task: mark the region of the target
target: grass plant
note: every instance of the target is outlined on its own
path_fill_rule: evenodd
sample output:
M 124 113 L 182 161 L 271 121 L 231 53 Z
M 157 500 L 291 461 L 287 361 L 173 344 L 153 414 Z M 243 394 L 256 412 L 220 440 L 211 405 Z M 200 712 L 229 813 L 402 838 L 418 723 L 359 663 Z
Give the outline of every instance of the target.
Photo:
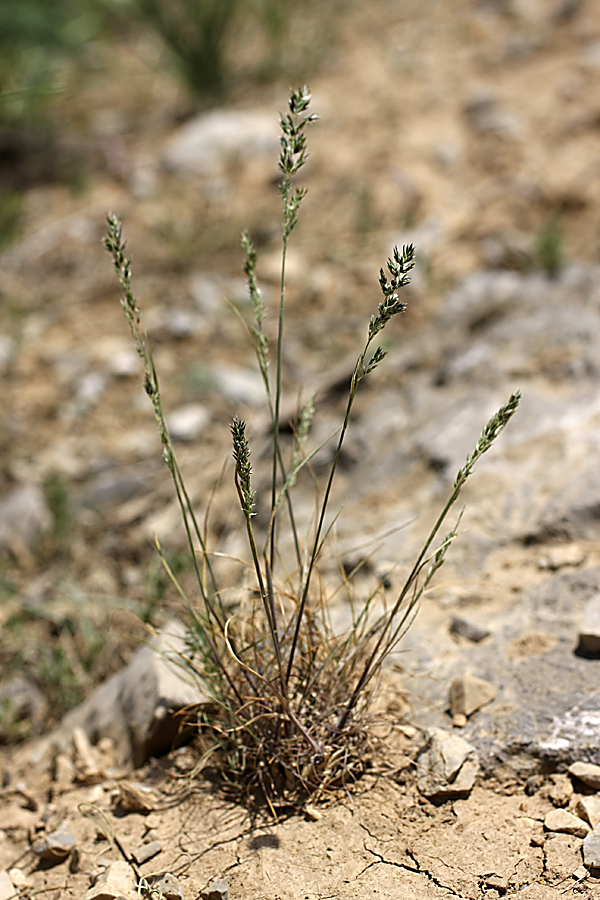
M 235 482 L 240 508 L 240 525 L 247 533 L 252 581 L 234 615 L 226 609 L 214 568 L 210 539 L 190 501 L 169 434 L 151 349 L 141 327 L 141 312 L 132 288 L 131 269 L 119 219 L 109 214 L 106 243 L 124 293 L 122 304 L 144 371 L 144 385 L 155 411 L 165 461 L 173 478 L 202 600 L 199 608 L 185 597 L 190 617 L 189 648 L 179 661 L 198 681 L 211 701 L 197 710 L 198 735 L 202 751 L 197 770 L 211 761 L 226 782 L 251 797 L 264 800 L 273 810 L 282 803 L 302 803 L 337 786 L 350 784 L 362 774 L 369 733 L 373 694 L 381 668 L 416 616 L 421 600 L 457 534 L 458 521 L 444 533 L 446 521 L 477 461 L 491 446 L 517 409 L 520 394 L 514 393 L 485 426 L 474 449 L 457 474 L 449 496 L 395 599 L 382 611 L 376 590 L 354 612 L 352 628 L 339 634 L 330 626 L 319 567 L 336 516 L 329 509 L 334 480 L 360 384 L 374 373 L 387 354 L 379 344 L 381 334 L 406 308 L 401 296 L 414 264 L 414 247 L 395 248 L 379 274 L 381 301 L 367 323 L 365 338 L 349 382 L 348 397 L 327 476 L 318 491 L 317 513 L 308 534 L 300 533 L 293 500 L 303 488 L 297 479 L 323 447 L 309 447 L 311 422 L 315 411 L 311 401 L 298 413 L 291 455 L 281 441 L 282 379 L 288 246 L 306 193 L 295 181 L 307 158 L 307 130 L 317 118 L 309 112 L 311 96 L 305 86 L 291 93 L 287 112 L 280 117 L 281 132 L 279 165 L 282 206 L 282 253 L 279 304 L 275 312 L 276 338 L 270 342 L 264 324 L 270 313 L 263 300 L 256 273 L 257 253 L 248 234 L 244 234 L 245 272 L 254 318 L 249 330 L 263 382 L 271 422 L 270 469 L 267 527 L 261 531 L 254 526 L 257 498 L 253 483 L 253 463 L 245 423 L 236 417 L 231 424 Z M 292 559 L 283 559 L 281 535 L 286 529 L 291 536 Z

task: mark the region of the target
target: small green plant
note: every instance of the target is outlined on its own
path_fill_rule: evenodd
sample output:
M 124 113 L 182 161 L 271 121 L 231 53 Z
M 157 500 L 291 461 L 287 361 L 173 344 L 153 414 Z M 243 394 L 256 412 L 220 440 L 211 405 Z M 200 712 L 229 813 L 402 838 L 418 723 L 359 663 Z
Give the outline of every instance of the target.
M 414 264 L 414 247 L 395 248 L 378 278 L 382 299 L 367 325 L 365 339 L 350 380 L 346 409 L 337 436 L 330 469 L 318 497 L 313 533 L 300 534 L 294 507 L 298 478 L 323 447 L 307 448 L 314 408 L 311 400 L 298 415 L 292 454 L 286 454 L 280 438 L 287 252 L 306 191 L 294 183 L 306 160 L 306 130 L 317 118 L 309 112 L 310 95 L 305 86 L 291 93 L 288 112 L 281 116 L 280 186 L 283 208 L 281 281 L 274 347 L 264 327 L 268 314 L 256 276 L 257 254 L 249 236 L 244 233 L 245 272 L 254 318 L 250 331 L 264 385 L 271 424 L 270 481 L 266 530 L 259 532 L 253 523 L 258 499 L 253 486 L 251 451 L 244 422 L 235 417 L 231 425 L 235 481 L 241 512 L 241 524 L 247 534 L 253 580 L 234 615 L 226 609 L 212 563 L 213 553 L 188 496 L 168 430 L 151 349 L 141 329 L 139 307 L 132 289 L 131 268 L 119 219 L 110 214 L 105 242 L 124 292 L 122 303 L 138 353 L 144 365 L 144 385 L 155 411 L 165 461 L 173 478 L 202 599 L 200 610 L 187 601 L 191 619 L 188 653 L 181 657 L 181 664 L 199 680 L 212 701 L 198 710 L 198 732 L 203 752 L 197 770 L 210 759 L 227 782 L 271 805 L 302 802 L 336 785 L 347 785 L 362 774 L 369 735 L 371 700 L 383 664 L 413 621 L 424 593 L 457 534 L 457 524 L 440 537 L 446 519 L 478 460 L 491 446 L 517 409 L 520 394 L 513 394 L 485 426 L 475 448 L 457 474 L 448 499 L 395 599 L 382 613 L 376 589 L 355 612 L 349 632 L 338 634 L 329 625 L 326 600 L 318 574 L 324 546 L 336 518 L 328 511 L 331 492 L 358 389 L 383 361 L 387 352 L 378 344 L 383 331 L 406 307 L 400 296 Z M 294 559 L 282 559 L 280 536 L 284 527 L 289 528 Z
M 564 264 L 564 240 L 559 218 L 555 214 L 546 220 L 537 237 L 535 251 L 536 260 L 541 269 L 552 279 L 557 277 Z

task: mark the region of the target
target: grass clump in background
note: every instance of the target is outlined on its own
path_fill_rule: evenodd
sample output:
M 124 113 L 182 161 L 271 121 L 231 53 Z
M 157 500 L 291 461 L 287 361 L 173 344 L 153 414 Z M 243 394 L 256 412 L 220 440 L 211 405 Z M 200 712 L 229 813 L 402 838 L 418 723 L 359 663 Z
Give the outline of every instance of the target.
M 132 289 L 131 269 L 119 220 L 111 214 L 105 240 L 125 295 L 122 303 L 144 370 L 144 386 L 156 413 L 164 457 L 174 482 L 198 582 L 202 602 L 198 609 L 185 597 L 190 616 L 189 647 L 179 661 L 211 698 L 196 714 L 201 756 L 197 770 L 210 760 L 225 780 L 250 797 L 265 800 L 272 809 L 283 803 L 300 803 L 333 787 L 349 784 L 361 775 L 368 743 L 373 694 L 381 668 L 416 616 L 419 603 L 457 534 L 457 523 L 443 535 L 444 523 L 479 458 L 489 449 L 518 407 L 519 393 L 512 395 L 485 426 L 475 447 L 456 476 L 453 489 L 395 599 L 382 610 L 376 590 L 353 613 L 352 627 L 342 634 L 331 627 L 318 566 L 336 517 L 329 510 L 331 491 L 359 386 L 384 360 L 386 352 L 378 343 L 380 334 L 406 307 L 400 296 L 414 264 L 414 247 L 396 248 L 378 276 L 382 299 L 367 324 L 365 340 L 350 380 L 347 402 L 327 476 L 319 488 L 314 523 L 308 534 L 300 533 L 294 505 L 299 476 L 324 446 L 309 448 L 310 426 L 314 410 L 311 402 L 299 413 L 291 457 L 281 443 L 282 373 L 287 250 L 306 193 L 294 181 L 306 161 L 306 130 L 317 118 L 309 113 L 310 94 L 305 86 L 291 93 L 287 114 L 281 116 L 280 188 L 283 204 L 281 283 L 276 339 L 272 347 L 263 324 L 268 314 L 256 277 L 257 254 L 249 236 L 244 233 L 245 271 L 254 317 L 251 331 L 271 421 L 270 477 L 267 528 L 260 532 L 253 524 L 258 501 L 253 485 L 253 463 L 245 423 L 236 417 L 231 424 L 235 483 L 240 506 L 240 525 L 247 533 L 252 579 L 236 612 L 227 610 L 213 566 L 214 552 L 187 493 L 168 430 L 152 353 L 140 325 L 140 310 Z M 281 535 L 289 530 L 293 559 L 281 558 Z

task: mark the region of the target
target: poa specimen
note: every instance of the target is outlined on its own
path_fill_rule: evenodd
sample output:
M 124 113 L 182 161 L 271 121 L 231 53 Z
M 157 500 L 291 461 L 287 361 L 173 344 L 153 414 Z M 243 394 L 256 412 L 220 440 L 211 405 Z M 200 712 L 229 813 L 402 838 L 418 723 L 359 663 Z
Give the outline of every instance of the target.
M 196 573 L 201 601 L 199 607 L 187 602 L 190 613 L 189 648 L 179 661 L 198 679 L 212 700 L 196 712 L 199 740 L 203 750 L 197 769 L 210 760 L 228 783 L 274 807 L 282 803 L 301 803 L 338 785 L 348 785 L 362 773 L 365 748 L 369 740 L 370 704 L 381 668 L 414 619 L 425 590 L 440 567 L 457 532 L 457 523 L 444 534 L 443 526 L 476 462 L 491 446 L 517 409 L 520 394 L 513 394 L 485 426 L 474 449 L 457 474 L 450 494 L 395 599 L 382 614 L 372 594 L 366 598 L 347 633 L 333 633 L 324 610 L 327 600 L 319 589 L 319 562 L 331 529 L 330 496 L 357 393 L 364 379 L 371 378 L 387 354 L 378 343 L 379 335 L 406 309 L 400 293 L 407 284 L 416 258 L 412 245 L 396 248 L 378 275 L 382 299 L 366 325 L 365 338 L 349 382 L 347 401 L 328 474 L 318 497 L 318 511 L 310 534 L 300 534 L 294 509 L 298 475 L 323 448 L 308 445 L 313 409 L 311 402 L 298 414 L 293 452 L 287 455 L 280 439 L 287 251 L 306 192 L 295 181 L 307 158 L 307 130 L 317 118 L 309 112 L 311 96 L 305 86 L 291 93 L 287 112 L 280 117 L 280 186 L 282 202 L 282 256 L 276 339 L 271 347 L 263 324 L 268 315 L 256 274 L 257 254 L 249 235 L 244 234 L 245 272 L 254 318 L 250 329 L 271 422 L 269 523 L 264 534 L 254 528 L 255 502 L 251 449 L 243 420 L 235 417 L 231 425 L 235 482 L 240 508 L 240 527 L 246 531 L 253 582 L 235 615 L 225 609 L 212 562 L 211 550 L 185 486 L 169 434 L 151 349 L 141 328 L 140 309 L 132 288 L 131 269 L 119 219 L 110 214 L 105 242 L 124 292 L 122 303 L 136 348 L 144 364 L 144 387 L 154 407 L 165 461 L 171 472 Z M 288 528 L 295 557 L 292 563 L 280 559 L 281 530 Z

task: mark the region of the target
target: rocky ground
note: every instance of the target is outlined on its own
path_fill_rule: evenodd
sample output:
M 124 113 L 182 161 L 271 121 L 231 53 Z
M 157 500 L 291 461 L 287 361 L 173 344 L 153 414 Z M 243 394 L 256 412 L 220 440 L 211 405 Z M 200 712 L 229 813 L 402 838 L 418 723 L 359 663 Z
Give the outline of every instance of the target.
M 97 47 L 60 102 L 62 141 L 86 165 L 80 181 L 28 184 L 19 232 L 0 256 L 2 401 L 0 510 L 3 766 L 0 899 L 31 890 L 82 898 L 104 862 L 133 861 L 118 889 L 94 887 L 88 897 L 132 895 L 134 881 L 169 872 L 176 881 L 159 885 L 164 897 L 224 896 L 214 879 L 229 878 L 230 897 L 496 897 L 517 891 L 526 898 L 600 894 L 589 838 L 585 869 L 582 842 L 598 821 L 590 804 L 597 788 L 569 766 L 600 761 L 598 646 L 599 545 L 600 145 L 599 133 L 600 5 L 597 1 L 377 3 L 342 6 L 327 51 L 310 79 L 315 113 L 305 180 L 309 190 L 290 256 L 285 380 L 293 410 L 300 385 L 317 390 L 316 442 L 333 430 L 370 313 L 378 302 L 377 274 L 394 245 L 413 240 L 419 256 L 406 316 L 389 329 L 390 356 L 360 393 L 333 505 L 344 505 L 326 583 L 341 558 L 347 569 L 363 561 L 355 589 L 360 593 L 385 573 L 393 589 L 426 533 L 484 422 L 516 388 L 524 393 L 520 410 L 466 489 L 462 534 L 390 670 L 394 737 L 354 795 L 334 798 L 309 814 L 267 821 L 218 798 L 209 784 L 184 779 L 189 749 L 132 773 L 114 735 L 92 749 L 61 717 L 131 659 L 147 630 L 182 610 L 152 550 L 155 532 L 184 584 L 192 585 L 175 503 L 108 258 L 100 243 L 108 209 L 123 217 L 137 285 L 183 470 L 202 511 L 230 453 L 228 427 L 234 413 L 246 417 L 258 469 L 266 425 L 250 345 L 225 295 L 246 314 L 238 234 L 245 226 L 255 237 L 266 300 L 276 298 L 280 203 L 275 174 L 278 112 L 288 95 L 287 77 L 259 87 L 248 82 L 226 105 L 195 120 L 182 87 L 165 71 L 156 44 L 136 33 Z M 478 759 L 477 781 L 456 799 L 433 797 L 421 777 L 436 762 L 422 750 L 430 726 L 466 740 Z M 210 532 L 231 558 L 245 554 L 227 469 L 223 488 L 211 502 Z M 449 707 L 449 685 L 467 677 L 488 685 L 485 703 L 468 710 Z M 36 756 L 37 736 L 58 725 L 65 739 L 61 755 Z M 151 790 L 146 809 L 129 808 L 122 779 Z M 144 863 L 133 856 L 155 840 L 161 849 Z M 342 628 L 349 611 L 338 599 L 331 612 Z

